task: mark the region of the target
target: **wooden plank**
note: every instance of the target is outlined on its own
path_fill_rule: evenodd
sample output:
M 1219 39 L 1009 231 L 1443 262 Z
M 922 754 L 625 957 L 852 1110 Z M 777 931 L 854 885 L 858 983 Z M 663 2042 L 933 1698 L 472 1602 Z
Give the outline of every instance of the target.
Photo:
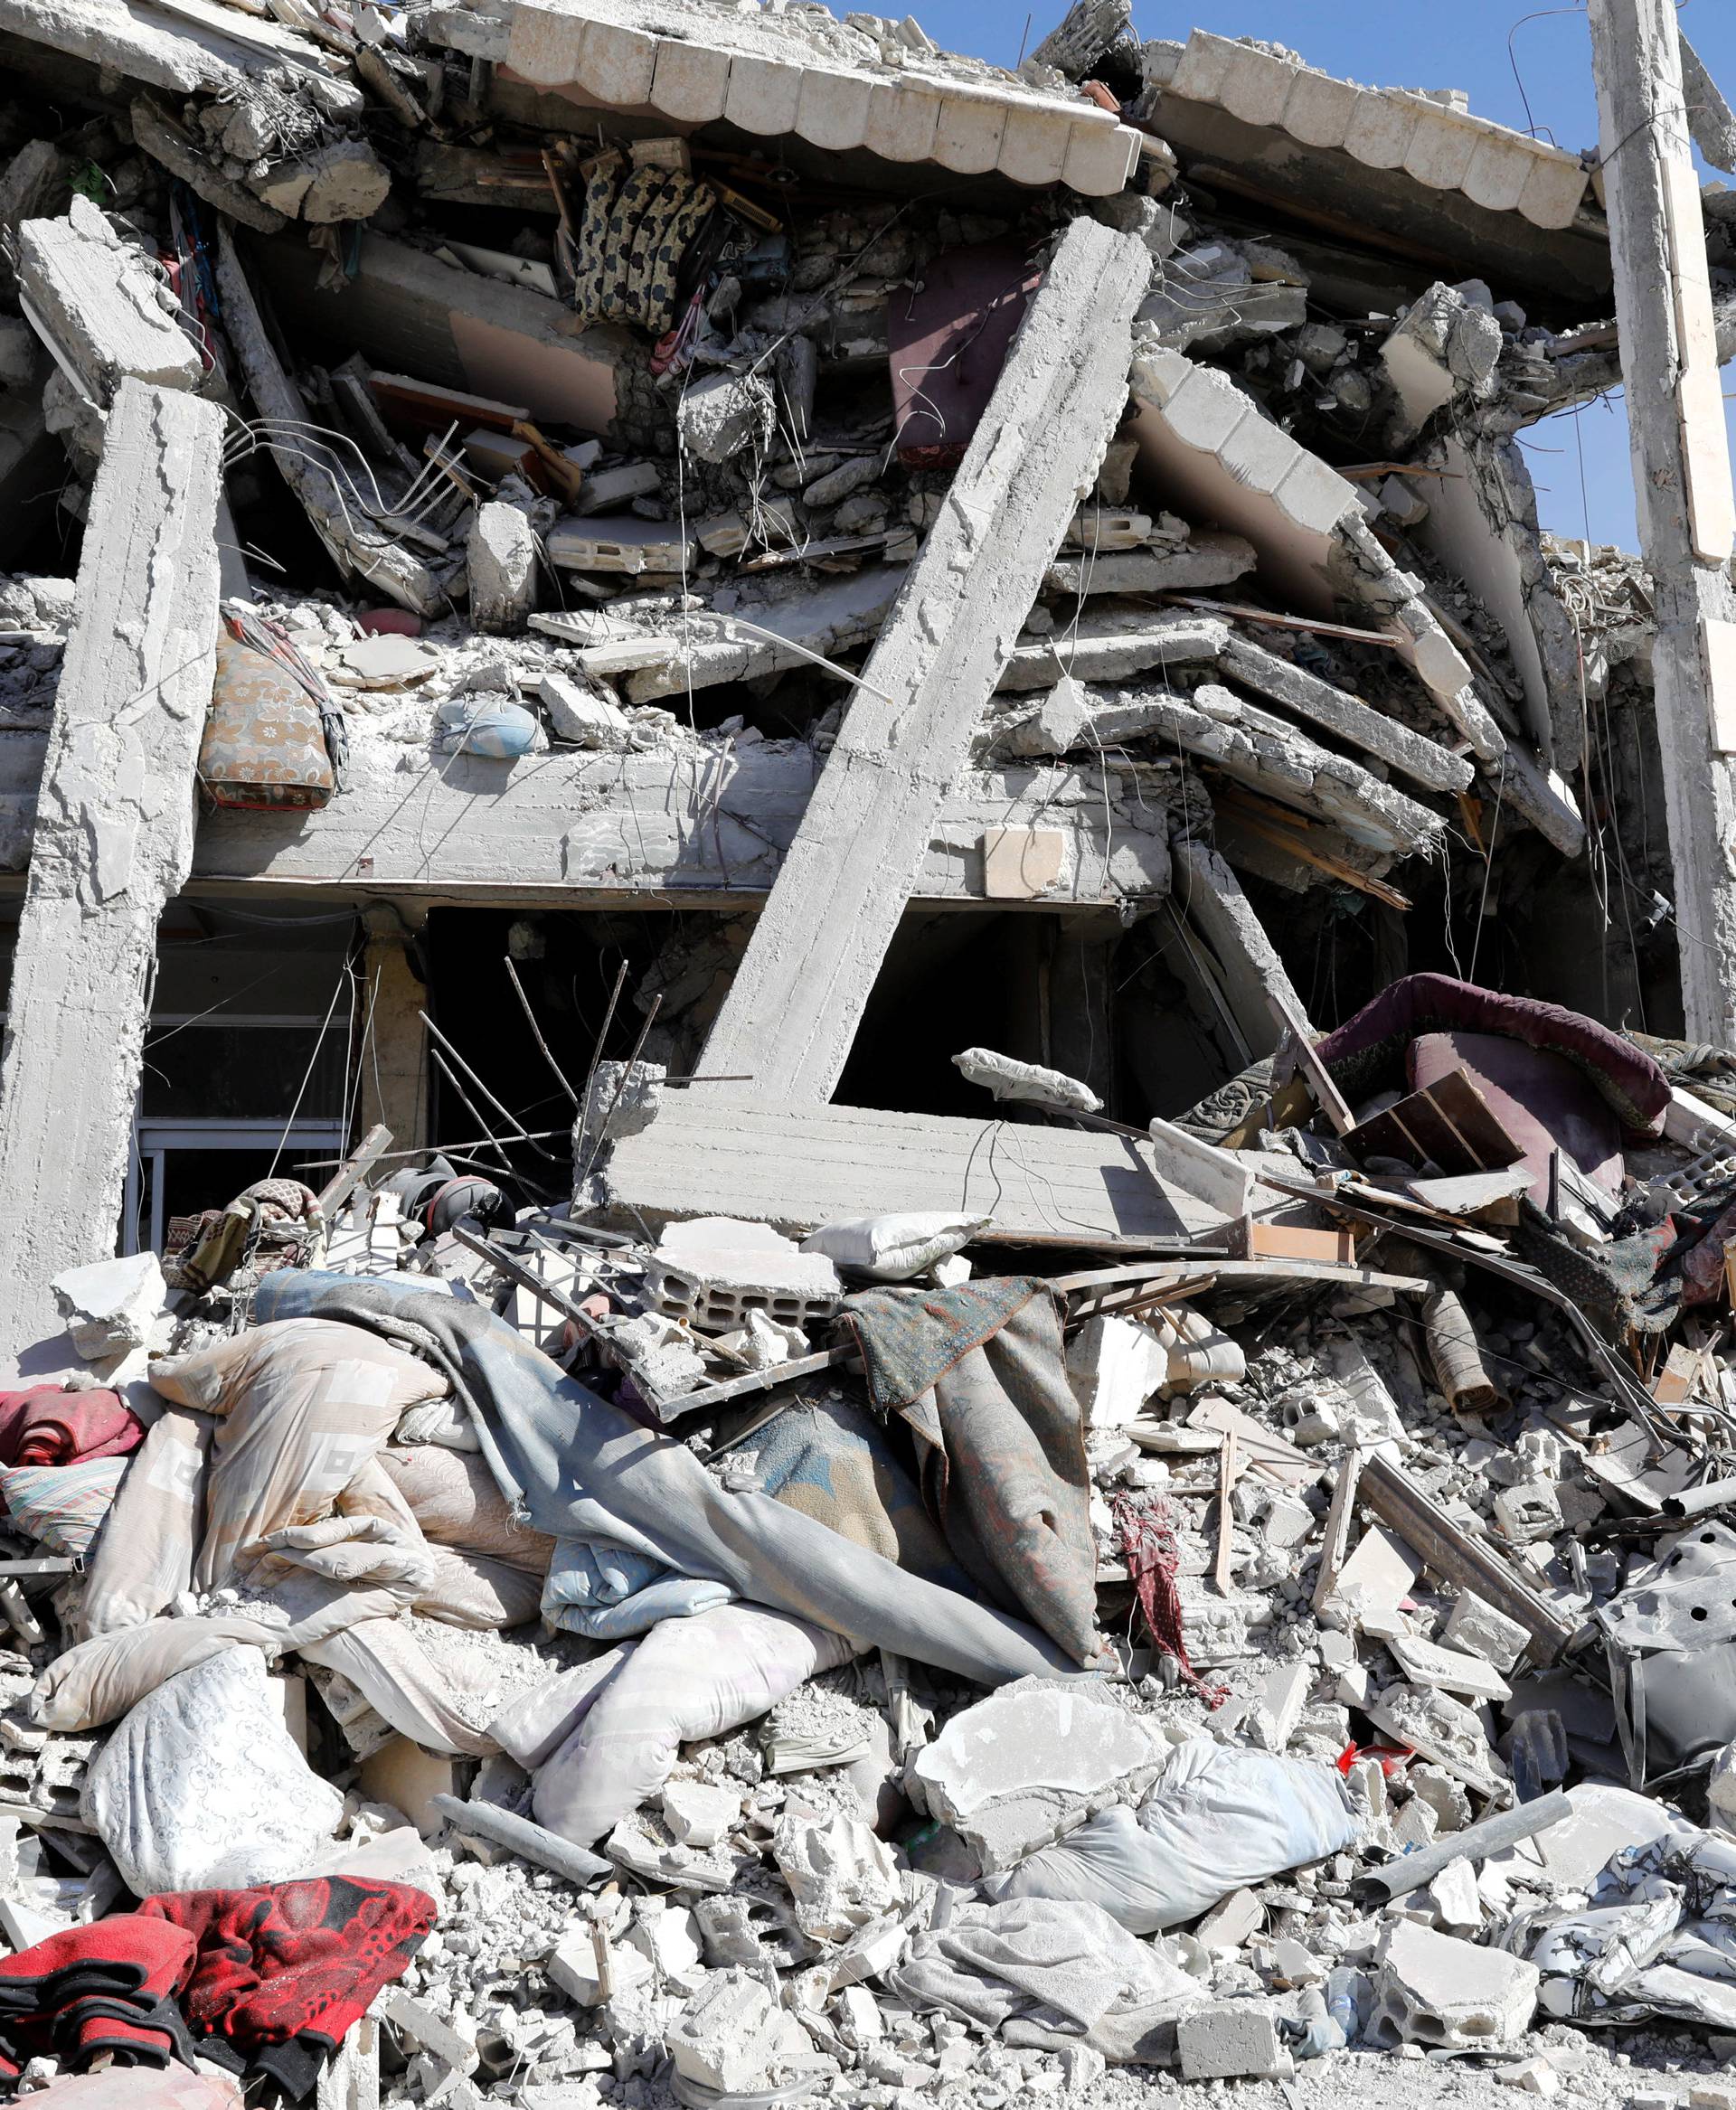
M 1336 1133 L 1344 1136 L 1355 1126 L 1353 1113 L 1315 1051 L 1309 1026 L 1282 990 L 1273 987 L 1267 990 L 1267 1002 L 1275 1020 L 1288 1038 L 1290 1046 L 1321 1107 L 1326 1112 Z
M 1361 1160 L 1373 1156 L 1389 1157 L 1420 1165 L 1431 1161 L 1449 1174 L 1466 1174 L 1513 1166 L 1524 1154 L 1464 1069 L 1459 1069 L 1342 1133 L 1346 1148 Z

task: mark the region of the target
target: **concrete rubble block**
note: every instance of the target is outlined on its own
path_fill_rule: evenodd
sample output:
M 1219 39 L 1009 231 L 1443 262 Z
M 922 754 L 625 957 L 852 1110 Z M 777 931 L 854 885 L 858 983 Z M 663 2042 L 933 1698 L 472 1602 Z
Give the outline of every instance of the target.
M 702 1936 L 693 1912 L 662 1897 L 649 1896 L 637 1901 L 633 1920 L 622 1937 L 623 1946 L 645 1955 L 663 1978 L 675 1983 L 696 1987 L 703 1974 Z
M 1066 1356 L 1067 1374 L 1088 1427 L 1118 1427 L 1139 1417 L 1149 1400 L 1168 1383 L 1169 1351 L 1149 1326 L 1112 1316 L 1098 1316 L 1087 1320 L 1068 1345 Z
M 1510 2061 L 1496 2068 L 1494 2077 L 1502 2084 L 1538 2096 L 1548 2096 L 1557 2094 L 1561 2086 L 1561 2077 L 1546 2057 L 1533 2056 L 1524 2059 Z M 1716 2110 L 1716 2106 L 1708 2105 L 1706 2110 Z M 1690 2105 L 1694 2101 L 1691 2091 Z
M 1397 1609 L 1422 1574 L 1422 1562 L 1405 1543 L 1376 1523 L 1368 1526 L 1338 1572 L 1331 1597 L 1349 1615 L 1359 1618 L 1365 1614 Z
M 537 557 L 535 534 L 529 522 L 516 507 L 499 501 L 489 501 L 477 508 L 466 546 L 471 620 L 476 629 L 495 634 L 521 630 L 533 604 Z
M 677 2072 L 687 2081 L 727 2094 L 763 2088 L 794 2058 L 809 2053 L 811 2042 L 797 2020 L 759 1980 L 737 1970 L 715 1973 L 684 2009 L 668 2032 L 667 2044 Z
M 766 1965 L 783 1970 L 808 1962 L 816 1952 L 797 1925 L 792 1907 L 781 1893 L 729 1893 L 702 1897 L 693 1908 L 703 1945 L 704 1961 L 713 1968 L 738 1965 L 757 1970 Z
M 147 1346 L 168 1293 L 157 1256 L 150 1251 L 119 1258 L 97 1262 L 63 1271 L 50 1285 L 75 1350 L 89 1362 Z
M 1405 1901 L 1407 1907 L 1418 1907 L 1427 1923 L 1452 1934 L 1468 1934 L 1481 1927 L 1485 1916 L 1476 1873 L 1468 1860 L 1462 1859 L 1448 1863 L 1429 1883 Z
M 708 1331 L 730 1331 L 745 1323 L 750 1312 L 761 1311 L 776 1323 L 804 1328 L 829 1320 L 842 1297 L 842 1284 L 835 1264 L 822 1254 L 808 1253 L 769 1226 L 720 1217 L 701 1217 L 667 1226 L 646 1269 L 646 1294 L 657 1312 Z
M 903 1884 L 890 1850 L 863 1821 L 840 1812 L 823 1823 L 787 1814 L 773 1838 L 773 1856 L 791 1889 L 799 1926 L 811 1938 L 841 1943 L 903 1902 Z
M 1183 2079 L 1191 2082 L 1231 2078 L 1289 2079 L 1295 2069 L 1292 2056 L 1283 2046 L 1279 2027 L 1280 2009 L 1277 2004 L 1252 1998 L 1210 2003 L 1182 2016 L 1175 2026 Z
M 1499 1672 L 1514 1671 L 1530 1641 L 1527 1630 L 1468 1590 L 1459 1596 L 1442 1630 L 1442 1638 L 1449 1647 L 1481 1657 Z
M 249 178 L 249 186 L 262 203 L 286 217 L 317 225 L 367 220 L 384 203 L 391 190 L 391 172 L 365 139 L 335 140 L 269 166 L 261 176 Z
M 665 1821 L 676 1841 L 705 1851 L 725 1839 L 741 1818 L 742 1803 L 740 1790 L 697 1781 L 676 1779 L 666 1783 L 662 1794 L 662 1807 Z
M 598 1933 L 590 1923 L 580 1922 L 565 1936 L 550 1955 L 543 1968 L 552 1983 L 580 2007 L 591 2008 L 653 1980 L 656 1967 L 648 1945 L 633 1945 L 603 1934 L 609 1979 L 605 1987 Z
M 479 2065 L 479 2055 L 474 2039 L 464 2034 L 459 2028 L 441 2018 L 431 2007 L 396 1986 L 385 1995 L 379 2011 L 385 2021 L 404 2038 L 429 2053 L 444 2067 L 461 2077 L 469 2077 Z
M 762 450 L 769 445 L 776 426 L 776 401 L 770 382 L 756 372 L 742 374 L 722 372 L 703 376 L 683 390 L 678 414 L 679 441 L 687 453 L 703 463 L 721 466 L 757 446 Z
M 913 1936 L 908 1915 L 889 1914 L 882 1919 L 859 1931 L 837 1952 L 831 1964 L 829 1988 L 834 1992 L 873 1979 L 883 1979 L 903 1956 Z
M 1413 1685 L 1437 1689 L 1475 1701 L 1501 1701 L 1510 1696 L 1511 1689 L 1505 1679 L 1482 1657 L 1439 1646 L 1411 1635 L 1392 1637 L 1387 1645 L 1401 1671 Z
M 550 532 L 545 542 L 551 562 L 565 569 L 607 574 L 679 574 L 693 559 L 694 550 L 678 524 L 640 519 L 635 514 L 561 519 Z
M 1488 1793 L 1505 1776 L 1505 1769 L 1489 1744 L 1482 1723 L 1476 1713 L 1443 1692 L 1401 1684 L 1389 1686 L 1366 1709 L 1372 1722 L 1388 1735 L 1441 1766 L 1468 1785 Z
M 1514 2043 L 1528 2030 L 1536 2004 L 1541 1973 L 1529 1961 L 1401 1920 L 1387 1928 L 1377 1955 L 1376 2002 L 1369 2033 L 1377 2041 L 1412 2043 L 1430 2048 L 1499 2049 Z
M 631 724 L 619 706 L 609 698 L 567 675 L 550 671 L 541 675 L 535 693 L 547 716 L 553 739 L 590 749 L 613 752 L 629 752 L 635 745 Z
M 1168 1750 L 1139 1717 L 1129 1714 L 1108 1696 L 1107 1689 L 1080 1682 L 1024 1678 L 954 1717 L 938 1738 L 920 1752 L 910 1769 L 931 1814 L 952 1825 L 977 1851 L 985 1875 L 1002 1871 L 1113 1804 L 1137 1804 L 1160 1773 Z
M 1549 1482 L 1532 1481 L 1519 1486 L 1504 1489 L 1495 1496 L 1493 1507 L 1495 1523 L 1504 1536 L 1514 1546 L 1525 1546 L 1554 1536 L 1562 1530 L 1563 1520 L 1559 1493 Z
M 63 219 L 25 221 L 17 230 L 17 275 L 26 311 L 47 343 L 80 374 L 87 392 L 106 408 L 123 377 L 183 391 L 198 389 L 204 369 L 193 339 L 179 325 L 177 303 L 138 250 L 122 240 L 96 204 L 76 194 Z
M 1232 1892 L 1208 1911 L 1194 1930 L 1195 1936 L 1209 1953 L 1228 1953 L 1241 1947 L 1265 1925 L 1265 1908 L 1254 1892 L 1244 1888 Z

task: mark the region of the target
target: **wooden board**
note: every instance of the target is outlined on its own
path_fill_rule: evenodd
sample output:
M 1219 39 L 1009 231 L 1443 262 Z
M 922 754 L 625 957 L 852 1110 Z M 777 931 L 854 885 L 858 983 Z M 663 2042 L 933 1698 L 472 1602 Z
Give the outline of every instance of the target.
M 1430 1161 L 1450 1175 L 1510 1167 L 1524 1154 L 1462 1068 L 1410 1095 L 1343 1134 L 1344 1144 L 1359 1161 L 1379 1156 L 1420 1165 Z

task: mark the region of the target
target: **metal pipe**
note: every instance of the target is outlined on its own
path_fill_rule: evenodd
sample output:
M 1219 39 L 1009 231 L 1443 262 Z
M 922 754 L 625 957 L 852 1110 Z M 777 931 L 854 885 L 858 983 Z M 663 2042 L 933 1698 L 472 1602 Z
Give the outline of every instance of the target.
M 1351 1880 L 1352 1899 L 1360 1907 L 1383 1906 L 1424 1886 L 1455 1860 L 1483 1860 L 1570 1816 L 1573 1812 L 1568 1794 L 1561 1789 L 1445 1836 Z
M 533 1822 L 487 1803 L 469 1802 L 440 1793 L 430 1797 L 429 1804 L 457 1829 L 499 1846 L 556 1874 L 578 1887 L 587 1888 L 616 1871 L 613 1864 Z

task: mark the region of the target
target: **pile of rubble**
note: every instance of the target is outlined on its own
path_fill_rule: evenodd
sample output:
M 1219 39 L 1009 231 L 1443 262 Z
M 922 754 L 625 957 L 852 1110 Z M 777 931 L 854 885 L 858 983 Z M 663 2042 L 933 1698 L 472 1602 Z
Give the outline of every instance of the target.
M 22 875 L 0 1088 L 0 2082 L 90 2110 L 233 2110 L 244 2096 L 342 2110 L 753 2110 L 1066 2100 L 1111 2110 L 1199 2083 L 1478 2097 L 1497 2085 L 1636 2110 L 1731 2110 L 1736 1900 L 1736 904 L 1716 849 L 1736 828 L 1736 532 L 1714 355 L 1736 343 L 1736 217 L 1689 160 L 1736 161 L 1736 121 L 1660 0 L 1594 0 L 1605 152 L 1575 154 L 1477 118 L 1453 91 L 1363 88 L 1263 42 L 1135 38 L 1126 0 L 1081 0 L 1014 72 L 938 51 L 915 21 L 717 1 L 0 0 L 0 871 Z M 270 937 L 241 1024 L 307 1036 L 241 1192 L 217 1169 L 234 1104 L 267 1094 L 283 1048 L 193 1079 L 182 1142 L 145 1146 L 153 1051 L 234 1003 L 150 1018 L 165 909 L 198 902 Z M 1543 533 L 1521 435 L 1624 382 L 1635 410 L 1644 559 Z M 496 979 L 438 974 L 429 916 L 510 910 Z M 349 946 L 330 1009 L 303 1021 L 290 934 L 341 923 Z M 589 918 L 621 961 L 597 1024 L 551 933 Z M 284 1160 L 326 1071 L 337 1155 Z M 941 1040 L 980 990 L 1009 1030 Z
M 1285 2080 L 1395 2053 L 1590 2102 L 1722 2103 L 1711 2080 L 1736 2035 L 1725 1933 L 1736 1886 L 1736 1684 L 1730 1669 L 1731 1381 L 1720 1351 L 1736 1126 L 1731 1060 L 1439 977 L 1411 977 L 1320 1042 L 1297 1037 L 1228 1130 L 1212 1104 L 1154 1130 L 1167 1169 L 1243 1206 L 1160 1255 L 1009 1276 L 990 1219 L 922 1210 L 825 1224 L 797 1242 L 760 1220 L 673 1219 L 652 1243 L 607 1201 L 610 1167 L 658 1126 L 659 1065 L 603 1064 L 576 1126 L 574 1202 L 515 1211 L 497 1184 L 439 1163 L 392 1175 L 378 1130 L 320 1193 L 277 1179 L 206 1217 L 196 1246 L 72 1267 L 51 1284 L 78 1375 L 0 1398 L 8 1524 L 4 1804 L 13 1842 L 0 1916 L 24 1983 L 115 1940 L 127 1895 L 184 1914 L 239 1892 L 257 1915 L 316 1887 L 353 2025 L 292 2034 L 325 2100 L 553 2105 L 1008 2102 L 1028 2092 L 1118 2103 L 1128 2076 Z M 220 2095 L 238 2064 L 297 2094 L 280 2034 L 186 1991 L 191 2058 Z M 1101 1118 L 1080 1080 L 974 1048 L 958 1069 L 1055 1128 Z M 0 2020 L 39 2086 L 89 2062 L 63 2016 L 42 2039 Z M 410 1929 L 387 1955 L 354 1935 L 357 1898 Z M 165 2085 L 146 2055 L 130 2093 Z

